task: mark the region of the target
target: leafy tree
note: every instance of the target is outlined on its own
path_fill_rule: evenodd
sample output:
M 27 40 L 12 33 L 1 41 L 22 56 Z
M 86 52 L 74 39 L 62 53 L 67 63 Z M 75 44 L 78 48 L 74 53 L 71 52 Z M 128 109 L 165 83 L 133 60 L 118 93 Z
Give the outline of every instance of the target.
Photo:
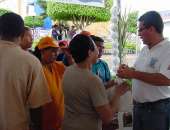
M 0 11 L 0 16 L 8 12 L 12 12 L 11 11 L 4 9 L 1 8 Z
M 43 26 L 43 16 L 27 16 L 24 18 L 24 22 L 26 26 L 33 27 L 38 27 L 36 26 L 40 27 Z
M 76 27 L 81 30 L 88 25 L 89 25 L 93 22 L 103 21 L 107 21 L 109 20 L 111 15 L 110 13 L 110 9 L 112 5 L 112 0 L 106 0 L 105 2 L 105 6 L 104 8 L 100 7 L 95 7 L 83 5 L 72 4 L 68 4 L 51 1 L 47 2 L 47 14 L 53 18 L 55 21 L 55 19 L 59 20 L 63 20 L 68 21 L 66 20 L 71 20 Z
M 127 41 L 127 35 L 128 29 L 127 31 L 128 21 L 128 14 L 127 16 L 126 12 L 123 14 L 119 14 L 118 17 L 117 27 L 118 31 L 117 29 L 118 35 L 118 40 L 119 46 L 118 44 L 119 55 L 120 63 L 121 65 L 124 56 L 123 53 L 125 46 L 125 45 Z
M 121 64 L 124 56 L 124 49 L 127 43 L 128 37 L 129 34 L 132 33 L 136 33 L 137 27 L 137 18 L 138 12 L 135 12 L 127 13 L 125 10 L 124 14 L 119 15 L 118 18 L 117 29 L 118 27 L 118 37 L 119 47 L 118 45 L 119 53 L 120 62 Z
M 43 13 L 39 16 L 27 16 L 24 18 L 24 22 L 26 26 L 33 27 L 42 27 L 43 25 L 43 19 L 47 16 L 46 12 L 47 2 L 43 0 L 37 0 L 36 3 L 37 4 L 42 8 L 44 9 L 44 13 Z M 33 2 L 31 3 L 30 4 L 30 5 L 34 5 L 34 2 Z
M 46 12 L 47 6 L 47 1 L 45 0 L 37 0 L 37 2 Z
M 128 14 L 128 32 L 132 33 L 136 33 L 137 31 L 137 23 L 138 11 L 135 11 Z

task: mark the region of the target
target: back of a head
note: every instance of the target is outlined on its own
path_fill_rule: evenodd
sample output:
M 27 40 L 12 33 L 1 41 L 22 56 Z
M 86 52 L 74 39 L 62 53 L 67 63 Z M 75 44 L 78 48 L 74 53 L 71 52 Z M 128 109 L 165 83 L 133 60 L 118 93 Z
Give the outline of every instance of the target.
M 163 30 L 164 26 L 163 21 L 159 13 L 155 11 L 150 11 L 148 12 L 147 12 L 144 14 L 139 18 L 139 22 L 143 22 L 144 26 L 147 28 L 151 27 L 152 26 L 155 28 L 158 33 L 162 34 L 163 32 Z
M 91 38 L 88 36 L 81 34 L 76 35 L 70 42 L 69 47 L 70 52 L 76 63 L 79 63 L 84 61 L 88 56 L 88 54 L 89 50 L 90 50 L 94 51 L 95 49 L 94 44 Z
M 0 18 L 0 36 L 3 38 L 7 38 L 5 39 L 9 38 L 9 40 L 12 38 L 16 38 L 20 36 L 23 32 L 24 28 L 24 22 L 20 15 L 10 12 L 8 13 L 3 14 Z
M 92 35 L 90 36 L 95 43 L 97 42 L 102 43 L 105 41 L 100 37 L 93 35 Z

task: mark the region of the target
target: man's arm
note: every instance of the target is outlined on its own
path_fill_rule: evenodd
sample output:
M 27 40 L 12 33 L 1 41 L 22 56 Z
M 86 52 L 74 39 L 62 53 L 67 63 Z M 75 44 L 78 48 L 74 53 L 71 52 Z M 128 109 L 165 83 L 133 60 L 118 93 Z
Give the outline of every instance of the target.
M 115 91 L 111 101 L 110 100 L 109 104 L 106 104 L 101 106 L 95 107 L 96 110 L 99 114 L 102 121 L 104 125 L 108 125 L 112 122 L 113 118 L 113 116 L 118 110 L 118 106 L 119 108 L 118 103 L 121 95 L 122 95 L 128 91 L 128 85 L 125 83 L 124 83 L 120 85 L 115 87 Z
M 160 73 L 149 73 L 145 72 L 137 71 L 128 67 L 122 67 L 118 70 L 118 74 L 117 75 L 122 78 L 135 79 L 140 80 L 149 84 L 151 84 L 157 86 L 170 86 L 170 79 L 167 78 L 167 77 Z
M 170 84 L 170 79 L 169 79 L 163 75 L 159 73 L 149 73 L 137 71 L 133 71 L 134 78 L 150 84 L 157 86 L 169 86 Z

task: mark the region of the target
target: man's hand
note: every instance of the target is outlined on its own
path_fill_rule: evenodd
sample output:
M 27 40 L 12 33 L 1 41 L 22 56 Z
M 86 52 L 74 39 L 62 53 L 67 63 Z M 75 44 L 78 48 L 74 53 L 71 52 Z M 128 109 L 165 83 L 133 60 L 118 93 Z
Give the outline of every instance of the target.
M 121 64 L 117 72 L 117 76 L 121 78 L 124 78 L 129 79 L 133 78 L 134 73 L 134 69 L 133 68 L 129 68 L 128 66 L 123 64 L 122 66 Z

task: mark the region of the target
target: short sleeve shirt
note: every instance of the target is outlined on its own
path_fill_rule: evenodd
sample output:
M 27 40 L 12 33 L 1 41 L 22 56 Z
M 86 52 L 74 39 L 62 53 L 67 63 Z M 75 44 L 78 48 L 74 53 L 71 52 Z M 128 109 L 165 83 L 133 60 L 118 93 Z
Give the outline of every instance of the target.
M 50 101 L 51 101 L 50 98 L 47 87 L 47 83 L 44 76 L 41 64 L 40 64 L 39 60 L 27 52 L 21 49 L 17 43 L 9 42 L 0 40 L 0 130 L 28 130 L 29 123 L 28 112 L 28 108 L 36 108 Z
M 108 102 L 108 101 L 104 86 L 100 79 L 95 75 L 94 75 L 88 70 L 81 69 L 76 66 L 77 65 L 73 65 L 69 67 L 68 67 L 65 72 L 63 82 L 63 87 L 65 99 L 65 115 L 63 127 L 63 130 L 68 130 L 66 129 L 73 130 L 101 130 L 102 126 L 101 125 L 101 121 L 98 114 L 95 109 L 95 107 L 101 106 L 109 103 Z
M 104 60 L 100 59 L 98 59 L 98 61 L 94 64 L 93 64 L 92 68 L 92 72 L 100 77 L 103 82 L 104 83 L 109 82 L 107 81 L 111 80 L 111 76 L 110 71 L 108 65 Z
M 134 66 L 136 70 L 144 72 L 153 73 L 160 73 L 170 79 L 170 42 L 165 39 L 166 40 L 161 41 L 161 42 L 150 49 L 146 46 L 143 48 L 141 52 L 136 61 Z M 133 81 L 132 88 L 133 92 L 132 90 L 133 97 L 136 101 L 141 102 L 150 102 L 155 101 L 166 98 L 170 97 L 170 86 L 155 86 L 144 82 L 139 80 L 134 79 Z

